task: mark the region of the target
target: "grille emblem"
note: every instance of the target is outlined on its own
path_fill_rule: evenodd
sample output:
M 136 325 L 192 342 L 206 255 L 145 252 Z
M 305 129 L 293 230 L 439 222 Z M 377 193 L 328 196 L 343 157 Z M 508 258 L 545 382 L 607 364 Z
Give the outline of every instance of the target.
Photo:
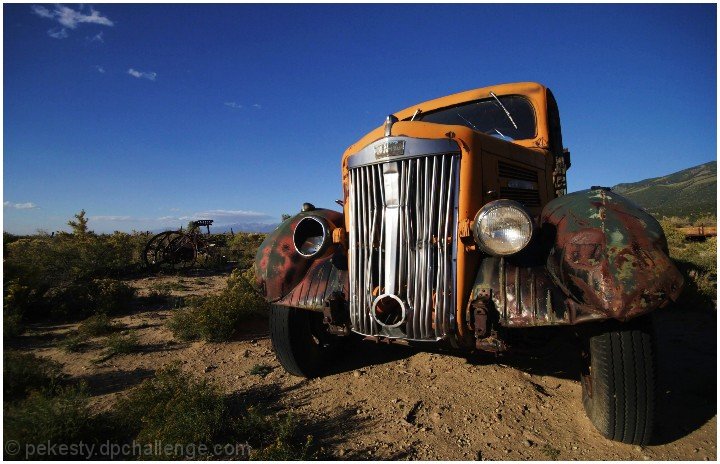
M 405 151 L 405 141 L 401 140 L 394 141 L 384 141 L 374 146 L 375 159 L 381 159 L 396 156 L 400 156 L 404 155 Z

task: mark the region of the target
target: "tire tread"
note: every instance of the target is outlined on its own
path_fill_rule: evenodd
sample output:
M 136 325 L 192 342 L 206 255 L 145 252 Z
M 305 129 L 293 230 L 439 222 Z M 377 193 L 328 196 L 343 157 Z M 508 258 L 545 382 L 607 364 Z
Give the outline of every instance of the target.
M 591 360 L 592 397 L 587 393 L 583 385 L 583 403 L 590 419 L 597 429 L 608 438 L 630 444 L 647 444 L 651 438 L 654 418 L 655 396 L 654 383 L 655 379 L 652 340 L 649 325 L 644 321 L 634 321 L 621 327 L 590 337 L 589 346 Z

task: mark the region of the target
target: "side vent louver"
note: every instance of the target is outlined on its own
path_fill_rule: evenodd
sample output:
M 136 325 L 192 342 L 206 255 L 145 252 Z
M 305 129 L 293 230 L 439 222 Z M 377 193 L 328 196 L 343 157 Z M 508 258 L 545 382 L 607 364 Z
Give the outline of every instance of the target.
M 532 170 L 498 161 L 498 169 L 499 177 L 504 179 L 505 186 L 501 187 L 499 193 L 500 198 L 517 201 L 527 207 L 535 207 L 540 206 L 540 197 L 538 189 L 538 172 Z M 531 188 L 523 188 L 513 187 L 512 184 L 520 184 L 524 187 L 526 186 Z

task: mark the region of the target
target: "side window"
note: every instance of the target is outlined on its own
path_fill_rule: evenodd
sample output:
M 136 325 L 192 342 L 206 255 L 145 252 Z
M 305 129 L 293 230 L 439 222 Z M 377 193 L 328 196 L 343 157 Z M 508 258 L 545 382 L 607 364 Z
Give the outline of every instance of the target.
M 550 151 L 558 155 L 563 154 L 563 148 L 562 137 L 559 113 L 557 103 L 552 93 L 548 88 L 547 93 L 547 102 L 550 144 Z

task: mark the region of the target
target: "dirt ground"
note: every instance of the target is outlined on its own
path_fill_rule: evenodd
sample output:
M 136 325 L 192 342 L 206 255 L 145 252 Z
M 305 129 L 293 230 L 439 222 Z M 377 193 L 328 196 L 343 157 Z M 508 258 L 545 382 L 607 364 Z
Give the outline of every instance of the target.
M 179 361 L 187 372 L 210 379 L 230 394 L 253 395 L 257 401 L 286 411 L 294 411 L 307 425 L 306 430 L 322 446 L 323 456 L 341 459 L 520 460 L 716 460 L 717 352 L 716 313 L 669 311 L 658 312 L 660 405 L 658 438 L 653 446 L 639 447 L 609 441 L 598 434 L 584 414 L 580 401 L 579 366 L 569 346 L 563 346 L 545 357 L 515 356 L 496 359 L 428 351 L 351 339 L 325 377 L 307 380 L 287 375 L 275 360 L 265 321 L 250 322 L 237 339 L 227 343 L 177 342 L 165 325 L 173 310 L 162 304 L 139 304 L 130 314 L 113 319 L 138 335 L 142 348 L 138 353 L 114 357 L 101 364 L 94 363 L 102 351 L 99 342 L 93 343 L 82 353 L 68 353 L 55 346 L 77 325 L 36 325 L 20 340 L 19 348 L 63 362 L 65 374 L 88 383 L 94 408 L 100 410 L 110 407 L 117 397 L 169 362 Z M 227 274 L 174 277 L 150 277 L 131 281 L 141 296 L 164 282 L 175 296 L 210 293 L 224 286 Z M 272 370 L 264 377 L 249 374 L 255 365 L 266 365 Z

